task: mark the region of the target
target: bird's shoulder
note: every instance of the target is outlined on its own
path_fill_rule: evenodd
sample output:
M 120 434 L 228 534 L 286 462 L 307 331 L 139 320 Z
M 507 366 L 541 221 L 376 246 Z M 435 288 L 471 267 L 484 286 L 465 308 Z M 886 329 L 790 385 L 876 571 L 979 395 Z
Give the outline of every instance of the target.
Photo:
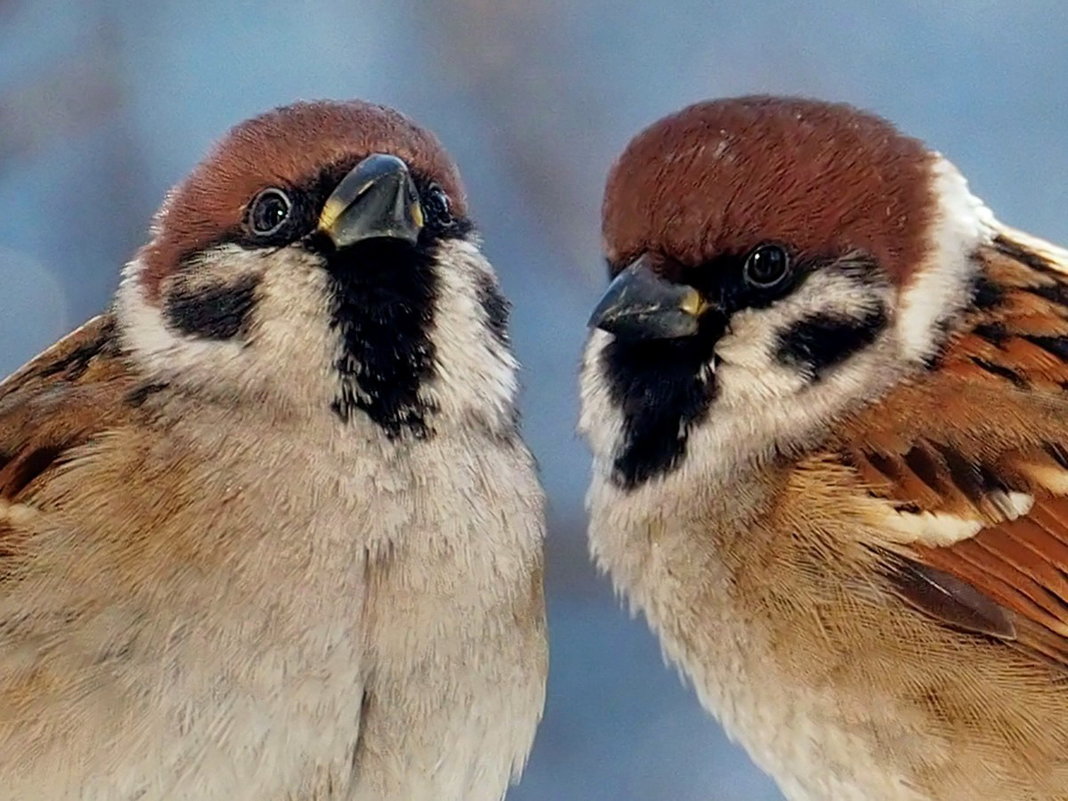
M 49 485 L 73 452 L 103 432 L 121 426 L 138 404 L 140 396 L 153 388 L 142 386 L 123 358 L 114 318 L 108 314 L 95 317 L 44 351 L 0 383 L 0 551 L 14 557 L 37 516 L 43 513 L 34 500 Z
M 1068 252 L 1017 231 L 1005 228 L 976 255 L 982 267 L 972 309 L 931 368 L 844 422 L 826 449 L 799 462 L 799 471 L 845 471 L 844 492 L 879 538 L 862 544 L 874 552 L 894 590 L 907 601 L 949 626 L 1003 640 L 1068 668 Z

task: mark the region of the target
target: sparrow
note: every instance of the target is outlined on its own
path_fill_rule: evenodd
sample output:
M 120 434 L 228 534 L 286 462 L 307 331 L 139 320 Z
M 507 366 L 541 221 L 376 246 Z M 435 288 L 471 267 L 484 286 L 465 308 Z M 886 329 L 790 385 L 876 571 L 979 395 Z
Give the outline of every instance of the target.
M 581 371 L 581 427 L 593 452 L 589 536 L 594 559 L 655 630 L 666 654 L 690 678 L 702 703 L 793 801 L 1058 801 L 1068 800 L 1068 252 L 998 222 L 948 159 L 876 116 L 839 103 L 761 96 L 704 101 L 654 123 L 632 140 L 610 170 L 603 204 L 603 240 L 612 283 L 593 314 Z
M 506 302 L 479 244 L 455 165 L 433 136 L 394 110 L 362 102 L 306 102 L 278 108 L 236 126 L 167 197 L 145 244 L 126 267 L 111 308 L 41 354 L 0 384 L 0 798 L 101 801 L 168 799 L 253 801 L 499 801 L 528 754 L 543 705 L 547 655 L 542 588 L 543 501 L 531 457 L 516 430 L 516 362 L 509 348 Z

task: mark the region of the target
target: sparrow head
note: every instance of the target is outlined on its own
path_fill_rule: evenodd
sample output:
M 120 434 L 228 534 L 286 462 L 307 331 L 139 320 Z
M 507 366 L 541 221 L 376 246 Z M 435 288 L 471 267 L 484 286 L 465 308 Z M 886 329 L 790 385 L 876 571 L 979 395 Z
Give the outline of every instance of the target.
M 513 425 L 514 363 L 506 341 L 507 305 L 498 292 L 494 272 L 479 250 L 457 169 L 437 139 L 396 111 L 356 101 L 299 103 L 274 110 L 236 126 L 169 196 L 155 219 L 150 240 L 127 267 L 115 306 L 125 348 L 153 381 L 232 401 L 265 405 L 275 414 L 329 413 L 338 423 L 364 426 L 391 439 L 429 436 L 447 419 L 476 419 L 494 428 Z
M 603 207 L 603 237 L 612 282 L 593 315 L 583 374 L 583 423 L 599 464 L 615 484 L 629 489 L 682 468 L 725 469 L 796 446 L 825 430 L 851 405 L 872 400 L 910 372 L 930 365 L 977 287 L 973 253 L 990 235 L 990 217 L 949 162 L 881 119 L 844 105 L 786 98 L 748 97 L 701 103 L 654 123 L 629 144 L 610 172 Z

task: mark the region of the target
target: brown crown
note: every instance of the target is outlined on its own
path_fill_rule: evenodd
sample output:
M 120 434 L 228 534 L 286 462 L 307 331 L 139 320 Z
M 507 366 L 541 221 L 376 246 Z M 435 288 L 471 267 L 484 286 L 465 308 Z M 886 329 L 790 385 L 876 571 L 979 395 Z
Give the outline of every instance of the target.
M 926 225 L 933 201 L 927 176 L 932 155 L 920 141 L 900 135 L 887 121 L 845 105 L 776 97 L 746 97 L 699 103 L 655 123 L 632 140 L 609 173 L 603 209 L 603 231 L 606 254 L 616 269 L 646 250 L 695 266 L 719 254 L 744 252 L 762 242 L 775 241 L 789 246 L 801 255 L 816 258 L 860 250 L 874 257 L 896 281 L 905 282 L 924 255 Z
M 144 291 L 149 298 L 157 298 L 160 282 L 175 269 L 180 259 L 243 224 L 247 204 L 262 188 L 295 184 L 313 177 L 328 165 L 357 160 L 376 151 L 402 157 L 411 169 L 438 183 L 448 195 L 455 214 L 466 215 L 466 200 L 456 167 L 436 138 L 393 109 L 359 101 L 337 102 L 299 102 L 273 110 L 234 126 L 185 180 L 175 188 L 157 218 L 157 232 L 152 242 L 142 250 Z

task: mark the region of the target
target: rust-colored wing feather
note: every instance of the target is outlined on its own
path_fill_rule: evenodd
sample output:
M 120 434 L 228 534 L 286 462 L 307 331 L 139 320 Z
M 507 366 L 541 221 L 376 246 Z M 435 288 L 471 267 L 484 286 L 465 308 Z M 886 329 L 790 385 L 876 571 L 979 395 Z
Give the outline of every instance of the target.
M 893 586 L 907 600 L 950 625 L 1005 640 L 1068 667 L 1068 254 L 1007 228 L 981 255 L 985 276 L 966 326 L 947 349 L 938 368 L 847 423 L 836 446 L 874 495 L 887 501 L 880 527 L 887 532 L 886 542 L 877 546 L 884 554 Z
M 136 389 L 135 381 L 127 371 L 121 358 L 113 318 L 105 314 L 89 321 L 0 383 L 0 577 L 7 572 L 5 568 L 21 550 L 33 515 L 39 512 L 33 506 L 33 497 L 71 450 L 85 443 L 97 434 L 119 423 L 124 403 Z

